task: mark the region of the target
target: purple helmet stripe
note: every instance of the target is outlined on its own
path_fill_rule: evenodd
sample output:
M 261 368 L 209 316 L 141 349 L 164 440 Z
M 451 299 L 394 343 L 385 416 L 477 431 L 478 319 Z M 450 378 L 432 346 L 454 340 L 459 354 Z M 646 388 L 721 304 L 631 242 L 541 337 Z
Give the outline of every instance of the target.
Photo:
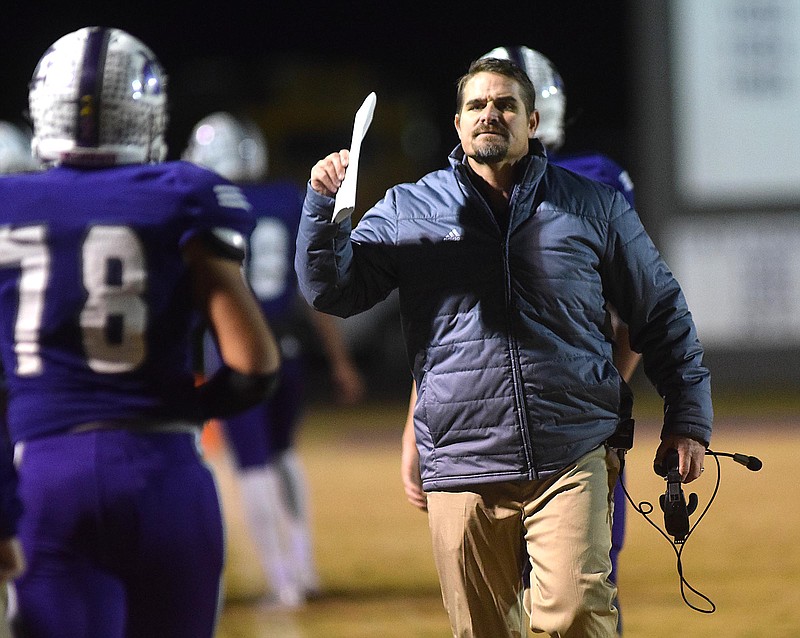
M 82 63 L 80 68 L 79 91 L 79 103 L 76 142 L 79 147 L 95 147 L 99 145 L 100 125 L 101 95 L 103 80 L 103 74 L 110 33 L 108 28 L 98 27 L 90 30 L 86 41 Z
M 526 71 L 526 68 L 522 50 L 522 48 L 518 46 L 512 46 L 506 48 L 508 53 L 509 59 L 522 69 Z

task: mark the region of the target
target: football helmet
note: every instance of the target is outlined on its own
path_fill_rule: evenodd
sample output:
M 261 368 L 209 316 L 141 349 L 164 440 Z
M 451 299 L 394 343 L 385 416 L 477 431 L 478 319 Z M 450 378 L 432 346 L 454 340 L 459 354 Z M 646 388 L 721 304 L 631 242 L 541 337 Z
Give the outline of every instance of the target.
M 63 36 L 50 46 L 37 64 L 30 84 L 29 105 L 33 128 L 32 148 L 34 156 L 45 162 L 97 166 L 164 161 L 167 150 L 165 135 L 168 118 L 167 113 L 166 76 L 154 53 L 141 41 L 120 29 L 100 27 L 86 27 Z
M 33 171 L 37 169 L 38 165 L 31 152 L 31 136 L 29 132 L 7 121 L 0 121 L 0 174 L 4 174 Z
M 239 183 L 258 182 L 266 177 L 268 165 L 268 150 L 265 138 L 258 126 L 249 119 L 238 117 L 226 112 L 215 112 L 201 119 L 193 129 L 187 146 L 182 157 L 186 160 L 210 169 L 233 182 Z
M 554 151 L 559 149 L 564 143 L 564 126 L 566 107 L 566 96 L 562 78 L 550 60 L 539 52 L 524 46 L 497 47 L 481 57 L 486 58 L 510 59 L 526 72 L 533 84 L 536 91 L 536 107 L 539 112 L 540 120 L 535 136 L 547 148 Z

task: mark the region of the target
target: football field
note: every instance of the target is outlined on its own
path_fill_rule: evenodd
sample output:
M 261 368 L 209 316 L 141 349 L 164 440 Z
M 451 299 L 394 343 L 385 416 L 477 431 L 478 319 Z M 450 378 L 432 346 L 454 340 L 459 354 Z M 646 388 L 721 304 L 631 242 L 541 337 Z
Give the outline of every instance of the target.
M 433 565 L 425 515 L 406 503 L 399 477 L 399 452 L 405 405 L 372 404 L 361 409 L 316 407 L 309 412 L 298 444 L 310 484 L 316 552 L 324 589 L 322 597 L 293 612 L 275 611 L 258 602 L 267 588 L 241 521 L 235 483 L 221 453 L 214 455 L 229 524 L 226 597 L 217 638 L 445 638 L 450 635 Z M 795 638 L 800 635 L 800 485 L 796 471 L 800 449 L 799 410 L 792 398 L 778 402 L 718 401 L 712 450 L 750 454 L 763 460 L 763 470 L 754 473 L 729 459 L 721 458 L 721 485 L 712 507 L 687 540 L 682 551 L 683 573 L 689 585 L 710 599 L 717 608 L 712 614 L 695 611 L 683 602 L 673 546 L 628 505 L 627 541 L 620 558 L 620 592 L 625 632 L 628 638 Z M 657 503 L 666 483 L 652 472 L 652 459 L 658 439 L 658 407 L 653 405 L 637 411 L 636 440 L 627 460 L 626 481 L 634 502 L 649 501 L 655 507 L 650 519 L 663 529 L 663 515 Z M 708 457 L 704 477 L 684 488 L 699 495 L 699 508 L 689 521 L 695 523 L 714 489 L 717 473 L 715 461 Z M 711 605 L 686 588 L 690 604 L 708 611 Z

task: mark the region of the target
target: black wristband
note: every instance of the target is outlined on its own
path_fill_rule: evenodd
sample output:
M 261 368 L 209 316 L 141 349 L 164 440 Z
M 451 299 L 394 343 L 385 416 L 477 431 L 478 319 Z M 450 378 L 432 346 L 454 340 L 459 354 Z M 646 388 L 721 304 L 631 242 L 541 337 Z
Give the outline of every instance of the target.
M 245 374 L 238 372 L 223 364 L 221 368 L 205 383 L 199 386 L 198 391 L 201 416 L 204 420 L 211 418 L 223 418 L 231 416 L 255 405 L 269 397 L 274 391 L 278 383 L 278 373 L 262 374 Z

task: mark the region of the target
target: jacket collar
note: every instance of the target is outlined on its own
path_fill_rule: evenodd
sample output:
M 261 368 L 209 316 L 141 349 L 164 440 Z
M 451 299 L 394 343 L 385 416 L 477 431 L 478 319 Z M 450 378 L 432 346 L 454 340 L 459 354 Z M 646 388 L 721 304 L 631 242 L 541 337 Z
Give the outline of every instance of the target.
M 536 207 L 532 200 L 541 179 L 547 166 L 548 160 L 544 147 L 539 140 L 534 138 L 529 141 L 529 150 L 527 155 L 520 160 L 524 167 L 522 177 L 516 187 L 518 189 L 514 199 L 515 203 L 510 212 L 509 232 L 513 231 L 522 221 L 535 212 Z M 460 143 L 450 154 L 448 158 L 457 180 L 462 183 L 462 189 L 470 181 L 467 173 L 466 156 Z

